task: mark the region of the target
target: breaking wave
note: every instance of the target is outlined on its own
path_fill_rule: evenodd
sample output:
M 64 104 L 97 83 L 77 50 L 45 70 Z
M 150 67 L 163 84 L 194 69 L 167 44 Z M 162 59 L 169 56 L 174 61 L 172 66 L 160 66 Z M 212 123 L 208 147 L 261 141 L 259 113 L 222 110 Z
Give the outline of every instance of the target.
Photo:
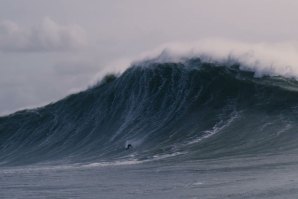
M 290 153 L 297 153 L 298 101 L 298 82 L 288 77 L 278 76 L 257 76 L 253 70 L 243 70 L 242 63 L 206 61 L 200 58 L 186 58 L 182 60 L 161 62 L 155 59 L 137 63 L 118 76 L 108 75 L 97 85 L 85 91 L 69 96 L 62 100 L 37 109 L 25 110 L 0 118 L 0 161 L 2 165 L 17 165 L 48 162 L 86 163 L 104 165 L 112 163 L 126 164 L 171 159 L 189 160 L 193 159 L 212 158 L 241 155 L 252 155 Z M 126 150 L 129 143 L 132 147 Z

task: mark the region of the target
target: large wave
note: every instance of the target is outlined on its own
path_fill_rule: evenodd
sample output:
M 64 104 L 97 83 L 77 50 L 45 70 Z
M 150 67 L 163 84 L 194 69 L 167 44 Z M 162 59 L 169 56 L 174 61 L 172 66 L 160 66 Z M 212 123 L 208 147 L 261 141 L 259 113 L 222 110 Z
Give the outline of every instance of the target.
M 4 165 L 59 161 L 68 162 L 104 162 L 126 160 L 132 159 L 142 161 L 178 156 L 185 160 L 194 159 L 223 157 L 235 155 L 248 155 L 273 154 L 297 151 L 298 103 L 298 82 L 291 78 L 280 76 L 268 76 L 256 77 L 254 70 L 243 70 L 241 63 L 234 62 L 218 62 L 197 58 L 190 58 L 177 61 L 166 61 L 160 62 L 156 59 L 136 63 L 119 76 L 111 75 L 106 76 L 99 84 L 85 91 L 69 96 L 62 100 L 44 107 L 22 111 L 0 118 L 0 162 Z M 133 146 L 129 151 L 124 149 L 129 143 Z

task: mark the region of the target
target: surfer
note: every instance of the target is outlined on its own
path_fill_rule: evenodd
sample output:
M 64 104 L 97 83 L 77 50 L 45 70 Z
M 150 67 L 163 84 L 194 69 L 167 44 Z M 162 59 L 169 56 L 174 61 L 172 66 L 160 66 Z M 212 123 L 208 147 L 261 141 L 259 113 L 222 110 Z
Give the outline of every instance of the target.
M 128 150 L 132 148 L 133 148 L 131 144 L 128 144 L 125 149 Z

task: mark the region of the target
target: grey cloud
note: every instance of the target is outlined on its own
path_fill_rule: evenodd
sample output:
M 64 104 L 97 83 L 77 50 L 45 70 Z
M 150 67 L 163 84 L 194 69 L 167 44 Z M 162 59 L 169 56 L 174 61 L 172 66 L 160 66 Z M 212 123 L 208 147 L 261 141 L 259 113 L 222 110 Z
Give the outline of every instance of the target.
M 0 21 L 0 51 L 5 52 L 38 52 L 59 51 L 63 51 L 74 50 L 79 49 L 87 44 L 87 41 L 85 32 L 80 26 L 76 25 L 61 25 L 49 18 L 45 18 L 39 25 L 33 26 L 28 28 L 22 27 L 18 24 L 12 21 Z

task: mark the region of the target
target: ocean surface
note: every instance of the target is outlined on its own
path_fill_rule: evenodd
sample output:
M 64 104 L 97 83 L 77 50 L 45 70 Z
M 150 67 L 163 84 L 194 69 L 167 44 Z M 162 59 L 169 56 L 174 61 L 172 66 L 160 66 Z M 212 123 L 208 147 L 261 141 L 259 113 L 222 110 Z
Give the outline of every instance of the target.
M 136 63 L 119 75 L 108 74 L 101 82 L 85 91 L 71 95 L 59 101 L 40 108 L 20 111 L 0 118 L 0 198 L 187 198 L 221 199 L 256 198 L 298 198 L 298 83 L 296 79 L 277 75 L 258 75 L 255 70 L 244 67 L 236 61 L 224 62 L 207 61 L 199 58 L 186 58 L 178 61 L 159 61 L 154 59 Z

